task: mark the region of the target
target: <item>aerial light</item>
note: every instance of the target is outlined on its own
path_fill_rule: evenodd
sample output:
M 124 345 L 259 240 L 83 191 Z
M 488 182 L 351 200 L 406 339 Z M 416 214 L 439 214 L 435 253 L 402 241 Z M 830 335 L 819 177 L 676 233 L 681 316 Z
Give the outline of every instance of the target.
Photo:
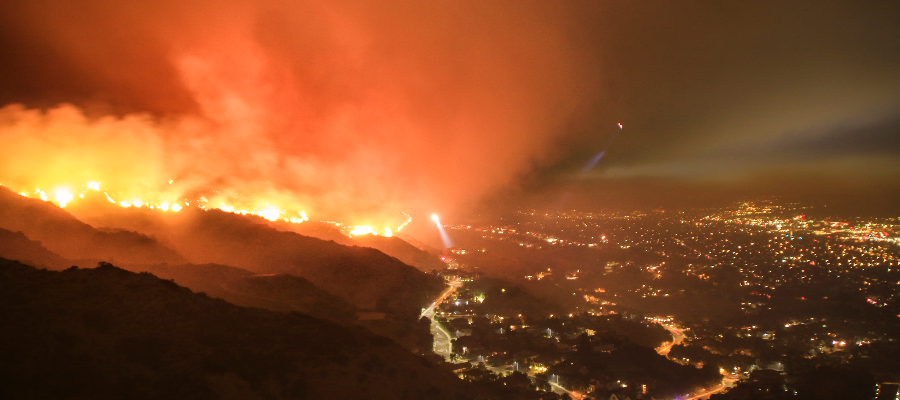
M 435 213 L 432 218 L 435 222 L 445 248 L 448 248 L 453 246 L 451 241 L 448 235 L 439 221 L 438 217 Z

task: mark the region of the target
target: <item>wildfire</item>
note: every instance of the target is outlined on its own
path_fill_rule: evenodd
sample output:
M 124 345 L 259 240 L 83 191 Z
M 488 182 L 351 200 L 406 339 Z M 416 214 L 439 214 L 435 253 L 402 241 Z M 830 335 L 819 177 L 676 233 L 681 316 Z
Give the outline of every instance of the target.
M 407 217 L 407 221 L 400 225 L 397 229 L 398 233 L 400 231 L 408 224 L 412 221 L 412 217 L 405 213 L 402 213 Z M 387 235 L 385 236 L 389 236 L 391 235 Z
M 17 192 L 24 197 L 39 198 L 44 201 L 50 201 L 63 208 L 70 204 L 77 199 L 84 199 L 87 192 L 92 191 L 101 193 L 109 202 L 123 207 L 148 208 L 168 212 L 178 212 L 192 204 L 198 208 L 206 210 L 212 208 L 227 212 L 245 215 L 255 215 L 270 221 L 282 220 L 286 222 L 298 224 L 310 220 L 305 212 L 292 212 L 267 203 L 263 203 L 255 209 L 239 208 L 224 202 L 218 202 L 218 207 L 210 207 L 208 198 L 202 197 L 198 200 L 180 199 L 175 196 L 164 194 L 159 197 L 168 197 L 168 200 L 160 201 L 147 200 L 150 196 L 136 196 L 130 197 L 108 190 L 101 190 L 102 184 L 98 181 L 90 181 L 80 186 L 81 190 L 74 191 L 63 185 L 55 189 L 52 200 L 46 191 L 37 187 L 33 192 L 25 191 Z M 392 237 L 394 230 L 387 226 L 380 231 L 368 225 L 347 227 L 343 224 L 331 222 L 337 227 L 352 236 L 371 234 Z M 412 219 L 408 214 L 402 213 L 408 218 L 396 231 L 403 229 Z M 170 180 L 169 185 L 174 181 Z
M 370 226 L 350 226 L 349 229 L 348 236 L 352 237 L 355 236 L 371 234 L 372 235 L 380 235 L 386 237 L 393 237 L 393 231 L 387 227 L 383 229 L 382 233 L 375 229 Z M 335 222 L 335 226 L 342 227 L 343 225 L 336 223 Z M 397 229 L 399 231 L 403 226 Z M 406 223 L 402 224 L 406 226 Z
M 55 198 L 58 203 L 60 207 L 64 208 L 67 204 L 73 200 L 74 196 L 70 193 L 64 189 L 58 189 L 55 194 Z
M 256 214 L 270 221 L 275 221 L 279 219 L 281 212 L 279 209 L 273 207 L 269 207 L 265 209 Z M 233 207 L 232 210 L 233 212 Z
M 81 190 L 77 197 L 83 199 L 89 190 L 102 193 L 107 200 L 124 208 L 133 207 L 139 208 L 143 207 L 165 211 L 177 212 L 183 209 L 182 203 L 186 206 L 190 205 L 192 201 L 186 200 L 162 201 L 158 203 L 154 201 L 144 200 L 143 195 L 136 198 L 114 199 L 120 195 L 110 191 L 101 191 L 101 183 L 97 181 L 91 181 L 83 185 Z M 271 221 L 282 219 L 287 222 L 296 223 L 301 223 L 309 220 L 305 212 L 292 213 L 267 204 L 255 211 L 242 209 L 238 210 L 233 206 L 221 202 L 219 207 L 214 207 L 223 211 L 243 214 L 256 215 Z M 66 188 L 62 187 L 55 190 L 52 201 L 62 208 L 66 207 L 76 199 L 76 194 Z M 37 197 L 44 201 L 51 201 L 46 191 L 36 188 L 32 195 L 25 191 L 18 193 L 25 197 Z M 209 209 L 206 198 L 201 197 L 201 201 L 197 201 L 195 205 L 201 209 Z

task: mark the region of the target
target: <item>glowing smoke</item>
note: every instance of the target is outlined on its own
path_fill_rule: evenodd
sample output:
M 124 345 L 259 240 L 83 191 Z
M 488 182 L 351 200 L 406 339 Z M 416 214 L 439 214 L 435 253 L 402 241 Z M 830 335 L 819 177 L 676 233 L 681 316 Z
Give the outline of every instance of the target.
M 125 10 L 112 1 L 92 7 L 58 4 L 52 13 L 38 3 L 16 6 L 20 37 L 40 37 L 64 65 L 78 65 L 86 75 L 69 86 L 90 88 L 89 96 L 64 86 L 73 103 L 40 109 L 10 104 L 0 110 L 0 181 L 16 190 L 72 188 L 99 182 L 117 202 L 175 208 L 179 202 L 253 211 L 270 219 L 280 218 L 284 210 L 348 222 L 375 220 L 379 226 L 398 227 L 408 219 L 403 213 L 439 206 L 450 210 L 506 183 L 544 156 L 582 97 L 596 83 L 590 66 L 580 61 L 566 39 L 564 18 L 533 4 L 384 3 L 335 5 L 331 2 L 134 2 Z M 123 112 L 86 112 L 86 97 Z

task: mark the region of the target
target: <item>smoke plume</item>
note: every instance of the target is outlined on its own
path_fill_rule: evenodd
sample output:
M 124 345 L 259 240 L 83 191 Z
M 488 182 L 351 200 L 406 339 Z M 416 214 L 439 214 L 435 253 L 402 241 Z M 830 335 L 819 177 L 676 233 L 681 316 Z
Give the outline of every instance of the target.
M 62 1 L 6 5 L 4 41 L 16 43 L 15 52 L 31 56 L 34 68 L 6 65 L 4 75 L 28 78 L 28 84 L 3 97 L 18 101 L 0 110 L 0 182 L 18 190 L 82 185 L 95 180 L 124 198 L 143 198 L 145 202 L 205 198 L 210 206 L 239 203 L 253 208 L 268 205 L 305 211 L 313 217 L 349 220 L 403 221 L 402 211 L 450 210 L 502 186 L 552 152 L 554 141 L 596 83 L 565 29 L 565 13 L 540 3 L 384 2 L 278 1 L 252 2 L 158 1 L 81 3 Z

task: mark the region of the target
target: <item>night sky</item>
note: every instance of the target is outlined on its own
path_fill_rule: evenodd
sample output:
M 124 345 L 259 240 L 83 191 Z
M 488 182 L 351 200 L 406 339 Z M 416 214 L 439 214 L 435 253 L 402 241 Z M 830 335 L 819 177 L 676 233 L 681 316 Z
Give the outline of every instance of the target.
M 492 206 L 625 207 L 697 204 L 750 196 L 777 195 L 884 210 L 900 199 L 900 1 L 624 2 L 429 1 L 425 2 L 165 1 L 10 1 L 0 4 L 0 141 L 0 184 L 33 185 L 101 179 L 122 191 L 153 191 L 171 180 L 180 193 L 208 193 L 296 202 L 315 217 L 358 221 L 404 219 L 401 214 L 459 213 L 485 202 Z

